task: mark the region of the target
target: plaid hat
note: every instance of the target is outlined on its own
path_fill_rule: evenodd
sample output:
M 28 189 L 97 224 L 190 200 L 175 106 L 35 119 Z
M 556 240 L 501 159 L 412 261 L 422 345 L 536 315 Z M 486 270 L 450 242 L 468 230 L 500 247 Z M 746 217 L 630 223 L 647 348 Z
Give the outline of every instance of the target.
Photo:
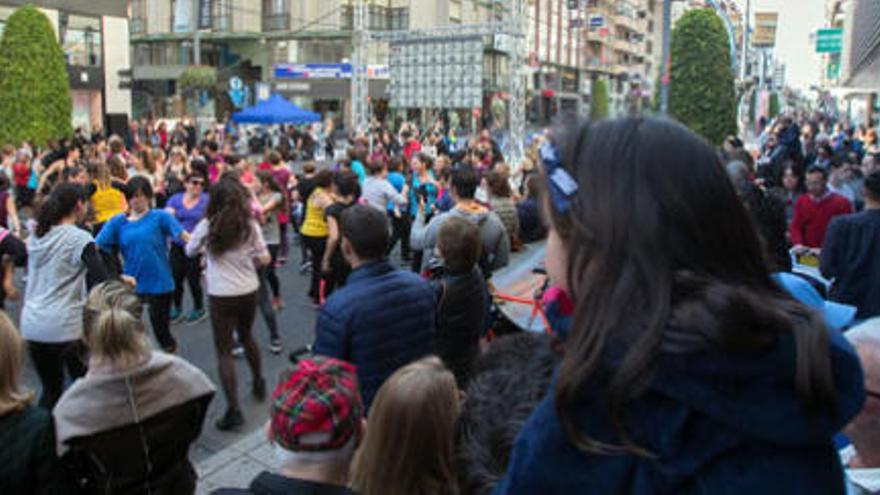
M 273 392 L 270 412 L 272 433 L 275 443 L 290 451 L 322 451 L 340 449 L 354 436 L 360 436 L 362 428 L 363 407 L 357 384 L 355 369 L 351 364 L 330 357 L 316 356 L 310 359 L 301 360 L 295 368 L 284 376 Z M 312 437 L 315 441 L 303 440 L 304 436 Z

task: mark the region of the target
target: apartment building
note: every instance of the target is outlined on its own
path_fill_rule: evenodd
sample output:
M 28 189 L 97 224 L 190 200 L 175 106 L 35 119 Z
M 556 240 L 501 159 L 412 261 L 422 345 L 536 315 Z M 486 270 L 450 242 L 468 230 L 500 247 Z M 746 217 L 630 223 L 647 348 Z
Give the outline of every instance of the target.
M 875 0 L 848 0 L 843 11 L 843 44 L 840 62 L 839 84 L 846 90 L 845 94 L 849 100 L 850 114 L 855 120 L 867 126 L 876 126 L 880 120 L 880 66 L 880 4 Z
M 45 13 L 55 29 L 65 57 L 73 107 L 72 118 L 74 127 L 81 127 L 88 131 L 98 128 L 109 128 L 107 119 L 123 119 L 129 117 L 131 110 L 130 92 L 125 86 L 129 67 L 129 36 L 127 12 L 124 3 L 117 0 L 0 0 L 0 33 L 5 26 L 6 21 L 16 8 L 26 4 L 35 5 Z
M 138 113 L 169 114 L 175 110 L 176 80 L 187 67 L 197 63 L 216 66 L 221 83 L 237 77 L 250 89 L 268 82 L 274 90 L 311 109 L 342 122 L 348 121 L 353 0 L 130 0 L 134 74 L 134 99 Z M 528 65 L 533 69 L 528 85 L 530 119 L 543 123 L 561 110 L 577 110 L 586 102 L 591 79 L 608 78 L 615 101 L 621 101 L 635 82 L 649 88 L 653 82 L 648 76 L 657 64 L 652 57 L 659 47 L 648 31 L 661 28 L 648 14 L 658 0 L 527 0 Z M 371 31 L 412 30 L 459 24 L 486 24 L 506 18 L 510 3 L 504 0 L 367 0 L 367 25 Z M 374 112 L 383 117 L 388 111 L 388 43 L 373 42 L 368 46 L 369 92 Z M 492 107 L 493 100 L 506 98 L 508 75 L 507 55 L 495 49 L 491 35 L 484 38 L 484 108 Z M 233 110 L 230 101 L 218 101 L 218 114 Z

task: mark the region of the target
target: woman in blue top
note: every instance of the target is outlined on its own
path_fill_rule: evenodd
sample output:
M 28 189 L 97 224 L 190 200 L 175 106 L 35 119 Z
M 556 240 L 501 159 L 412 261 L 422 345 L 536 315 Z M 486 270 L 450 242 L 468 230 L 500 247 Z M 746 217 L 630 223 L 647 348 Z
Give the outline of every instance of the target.
M 409 199 L 409 214 L 411 220 L 416 218 L 419 206 L 423 205 L 426 222 L 429 222 L 435 211 L 438 189 L 438 184 L 431 169 L 433 163 L 430 157 L 422 153 L 416 153 L 411 159 L 411 167 L 412 175 L 410 180 Z M 418 272 L 422 269 L 423 251 L 413 251 L 412 270 Z
M 165 210 L 150 208 L 153 196 L 153 191 L 148 178 L 137 176 L 128 181 L 125 194 L 129 207 L 129 214 L 117 214 L 106 223 L 96 240 L 99 247 L 105 252 L 121 254 L 123 262 L 123 273 L 136 279 L 135 293 L 149 306 L 150 321 L 157 339 L 162 349 L 170 353 L 176 352 L 177 343 L 170 331 L 170 311 L 174 282 L 168 257 L 167 243 L 169 239 L 187 241 L 190 236 L 175 218 Z
M 186 322 L 190 324 L 196 323 L 206 318 L 201 280 L 201 254 L 191 258 L 186 256 L 183 242 L 176 240 L 171 244 L 170 259 L 174 281 L 173 304 L 170 313 L 170 321 L 176 322 L 183 318 L 182 308 L 184 287 L 184 279 L 188 283 L 193 301 L 193 309 L 186 317 Z M 179 192 L 172 196 L 166 204 L 165 210 L 174 216 L 186 232 L 192 233 L 199 221 L 205 217 L 208 201 L 208 195 L 204 191 L 205 178 L 202 174 L 190 171 L 185 178 L 185 192 Z
M 778 493 L 844 494 L 842 466 L 830 438 L 860 410 L 864 401 L 862 373 L 854 352 L 838 332 L 827 331 L 819 315 L 787 296 L 771 279 L 758 237 L 714 150 L 686 128 L 669 120 L 625 119 L 584 123 L 559 140 L 559 152 L 548 144 L 541 150 L 547 194 L 544 203 L 550 228 L 546 251 L 546 269 L 553 284 L 569 295 L 575 305 L 561 360 L 548 393 L 519 432 L 507 469 L 493 493 L 513 495 L 522 493 L 705 494 Z

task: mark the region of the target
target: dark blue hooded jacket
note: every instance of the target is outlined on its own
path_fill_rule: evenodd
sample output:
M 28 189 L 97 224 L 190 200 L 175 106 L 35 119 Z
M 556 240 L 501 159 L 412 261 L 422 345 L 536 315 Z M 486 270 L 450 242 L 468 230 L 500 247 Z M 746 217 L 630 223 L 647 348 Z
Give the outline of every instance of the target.
M 507 471 L 497 486 L 494 494 L 566 494 L 583 493 L 606 494 L 844 494 L 843 469 L 830 439 L 861 409 L 864 399 L 861 369 L 854 351 L 838 332 L 834 332 L 829 339 L 838 413 L 808 413 L 797 396 L 794 382 L 795 358 L 793 336 L 782 336 L 774 347 L 763 352 L 739 353 L 714 350 L 685 354 L 661 354 L 648 390 L 625 408 L 624 418 L 629 438 L 655 455 L 652 459 L 628 455 L 605 456 L 583 453 L 568 441 L 554 410 L 553 387 L 535 410 L 517 438 Z M 595 439 L 618 445 L 612 424 L 599 400 L 601 392 L 598 387 L 586 390 L 574 416 L 580 431 Z

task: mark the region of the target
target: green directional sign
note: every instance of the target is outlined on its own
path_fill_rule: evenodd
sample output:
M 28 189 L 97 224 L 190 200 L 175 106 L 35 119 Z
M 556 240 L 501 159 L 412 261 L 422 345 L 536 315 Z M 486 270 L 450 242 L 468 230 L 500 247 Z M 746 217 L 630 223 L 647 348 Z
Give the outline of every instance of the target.
M 839 53 L 842 51 L 843 37 L 843 28 L 827 28 L 818 30 L 816 40 L 816 53 Z

